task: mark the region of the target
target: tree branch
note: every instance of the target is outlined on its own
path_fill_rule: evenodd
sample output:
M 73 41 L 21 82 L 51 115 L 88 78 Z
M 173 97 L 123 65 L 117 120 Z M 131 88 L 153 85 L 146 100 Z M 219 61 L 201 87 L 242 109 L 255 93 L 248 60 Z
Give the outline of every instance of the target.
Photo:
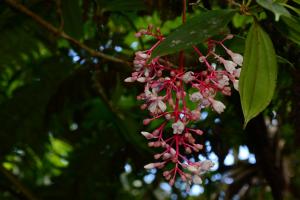
M 131 63 L 122 59 L 114 57 L 92 49 L 74 38 L 67 34 L 63 31 L 61 31 L 48 22 L 37 15 L 21 4 L 17 2 L 14 0 L 5 0 L 6 3 L 17 10 L 26 15 L 30 17 L 36 22 L 49 31 L 57 35 L 58 36 L 67 40 L 74 45 L 87 51 L 90 55 L 94 57 L 98 57 L 112 62 L 124 64 L 131 67 Z
M 262 113 L 255 118 L 250 121 L 246 129 L 248 140 L 248 146 L 253 153 L 254 151 L 257 161 L 257 165 L 259 166 L 262 173 L 264 177 L 267 181 L 272 189 L 272 192 L 274 200 L 284 200 L 284 194 L 286 187 L 286 185 L 283 174 L 282 162 L 281 158 L 277 159 L 276 154 L 278 151 L 278 137 L 270 138 L 268 135 L 267 129 Z
M 14 176 L 11 172 L 7 170 L 1 165 L 0 166 L 0 171 L 14 186 L 29 200 L 38 200 L 38 198 L 33 195 L 30 190 L 29 190 Z

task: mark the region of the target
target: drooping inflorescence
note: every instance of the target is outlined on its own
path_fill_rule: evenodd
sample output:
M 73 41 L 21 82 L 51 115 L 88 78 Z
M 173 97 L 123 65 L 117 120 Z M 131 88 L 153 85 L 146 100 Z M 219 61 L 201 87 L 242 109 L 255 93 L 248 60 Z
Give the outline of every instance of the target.
M 163 175 L 170 185 L 174 184 L 176 177 L 180 176 L 182 181 L 186 182 L 188 185 L 201 183 L 201 174 L 205 173 L 214 165 L 212 161 L 208 160 L 197 162 L 192 162 L 185 156 L 194 152 L 199 152 L 204 146 L 197 142 L 197 137 L 200 137 L 203 133 L 202 129 L 194 128 L 194 123 L 200 121 L 202 109 L 211 109 L 219 114 L 223 112 L 226 107 L 222 102 L 215 98 L 218 93 L 225 95 L 231 95 L 231 84 L 238 91 L 238 81 L 240 74 L 243 57 L 239 54 L 233 52 L 222 43 L 226 40 L 232 39 L 234 35 L 228 35 L 221 41 L 209 39 L 207 41 L 208 51 L 204 56 L 196 46 L 192 46 L 199 58 L 199 66 L 191 68 L 194 70 L 186 70 L 181 54 L 180 62 L 178 66 L 174 66 L 164 59 L 160 57 L 151 58 L 152 51 L 165 39 L 157 28 L 154 32 L 152 26 L 149 26 L 147 30 L 145 28 L 136 34 L 137 37 L 148 35 L 152 36 L 158 40 L 154 46 L 148 50 L 135 52 L 134 71 L 131 76 L 125 79 L 125 82 L 139 82 L 144 84 L 144 92 L 137 96 L 137 99 L 144 101 L 140 108 L 149 110 L 150 117 L 143 120 L 143 124 L 147 125 L 153 121 L 158 119 L 162 119 L 160 125 L 151 132 L 142 131 L 141 134 L 149 141 L 147 146 L 159 148 L 161 152 L 154 155 L 156 162 L 145 165 L 145 169 L 162 168 L 168 166 L 168 170 L 164 170 Z M 217 54 L 215 50 L 218 46 L 222 47 L 227 54 L 228 60 Z

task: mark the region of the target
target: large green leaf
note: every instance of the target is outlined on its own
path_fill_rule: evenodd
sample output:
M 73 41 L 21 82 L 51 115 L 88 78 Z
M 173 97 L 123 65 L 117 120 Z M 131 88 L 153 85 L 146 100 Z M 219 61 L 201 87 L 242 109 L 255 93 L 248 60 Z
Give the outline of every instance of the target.
M 245 127 L 249 121 L 256 116 L 266 108 L 270 102 L 273 96 L 276 84 L 277 72 L 277 67 L 276 56 L 274 48 L 271 40 L 266 32 L 261 28 L 259 24 L 254 23 L 251 28 L 247 36 L 245 50 L 243 67 L 242 68 L 239 87 L 241 99 L 242 109 L 244 114 L 245 122 Z
M 178 52 L 184 49 L 190 48 L 194 45 L 198 44 L 202 42 L 208 38 L 213 36 L 221 32 L 226 25 L 232 18 L 235 12 L 234 10 L 213 10 L 215 11 L 210 11 L 202 13 L 196 16 L 191 19 L 185 24 L 181 25 L 178 29 L 169 35 L 152 53 L 152 57 L 161 56 L 169 54 Z
M 288 10 L 283 6 L 277 2 L 275 2 L 272 0 L 256 0 L 257 3 L 261 6 L 271 11 L 275 14 L 275 21 L 278 21 L 281 15 L 286 16 L 291 16 Z

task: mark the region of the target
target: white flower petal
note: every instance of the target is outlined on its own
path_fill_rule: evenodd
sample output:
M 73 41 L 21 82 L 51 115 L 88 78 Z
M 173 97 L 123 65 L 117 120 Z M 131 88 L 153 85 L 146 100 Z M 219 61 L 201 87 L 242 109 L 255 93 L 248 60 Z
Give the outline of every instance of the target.
M 193 102 L 196 102 L 201 100 L 202 98 L 203 100 L 203 97 L 201 93 L 199 92 L 195 92 L 195 93 L 188 95 L 190 96 L 190 100 Z
M 226 107 L 221 101 L 213 100 L 212 101 L 212 106 L 215 111 L 220 114 L 221 113 L 223 112 Z
M 233 85 L 236 90 L 239 91 L 239 80 L 234 79 L 236 80 L 233 81 Z
M 242 66 L 243 62 L 243 56 L 239 54 L 235 53 L 234 52 L 231 56 L 233 61 L 240 66 Z
M 136 79 L 138 80 L 137 81 L 142 83 L 146 81 L 146 78 L 144 77 L 140 77 Z
M 163 113 L 166 109 L 166 105 L 162 100 L 158 100 L 158 106 Z
M 186 72 L 182 77 L 182 80 L 186 83 L 187 83 L 194 80 L 195 78 L 193 75 L 195 74 L 191 71 Z
M 235 69 L 235 68 L 237 65 L 237 64 L 231 61 L 227 60 L 226 59 L 223 63 L 225 68 L 228 72 L 232 74 Z
M 151 113 L 155 113 L 157 109 L 157 101 L 152 101 L 154 102 L 150 103 L 149 107 L 148 105 L 148 109 Z
M 177 122 L 172 124 L 173 132 L 173 134 L 182 134 L 183 130 L 185 129 L 185 125 L 179 120 Z
M 133 82 L 135 81 L 131 78 L 133 77 L 129 77 L 125 79 L 124 82 Z

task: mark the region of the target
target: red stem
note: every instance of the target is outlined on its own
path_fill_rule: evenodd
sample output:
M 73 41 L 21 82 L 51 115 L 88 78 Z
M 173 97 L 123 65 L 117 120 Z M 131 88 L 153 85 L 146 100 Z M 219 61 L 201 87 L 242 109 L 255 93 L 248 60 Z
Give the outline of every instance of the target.
M 185 0 L 183 0 L 183 8 L 182 21 L 183 25 L 186 21 L 186 7 L 187 1 Z

